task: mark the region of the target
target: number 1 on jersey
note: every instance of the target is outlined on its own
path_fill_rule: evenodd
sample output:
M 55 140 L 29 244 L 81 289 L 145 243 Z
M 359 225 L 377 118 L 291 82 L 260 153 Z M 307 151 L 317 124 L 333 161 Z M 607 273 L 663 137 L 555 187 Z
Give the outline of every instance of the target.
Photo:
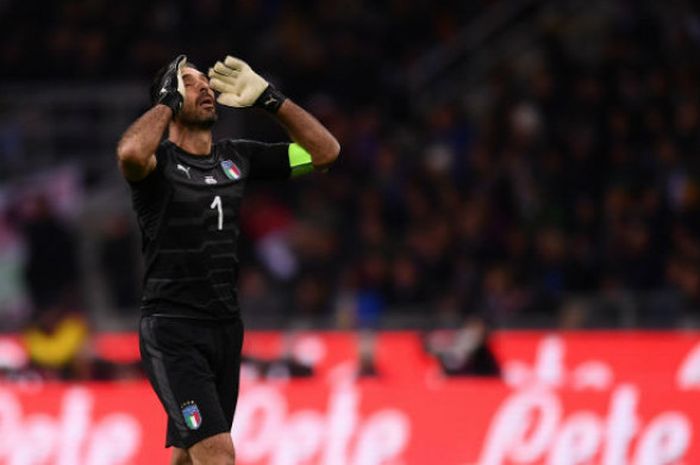
M 218 230 L 222 230 L 223 226 L 223 214 L 221 197 L 218 194 L 214 199 L 210 206 L 211 210 L 212 209 L 216 208 L 218 212 Z

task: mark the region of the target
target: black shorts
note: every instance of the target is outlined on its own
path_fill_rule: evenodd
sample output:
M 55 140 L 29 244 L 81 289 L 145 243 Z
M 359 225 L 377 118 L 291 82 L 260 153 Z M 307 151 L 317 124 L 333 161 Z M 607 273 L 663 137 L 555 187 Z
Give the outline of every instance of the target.
M 139 340 L 142 363 L 150 381 L 168 416 L 166 439 L 166 447 L 174 446 L 185 449 L 208 437 L 225 432 L 230 432 L 238 396 L 243 326 L 240 319 L 221 321 L 146 316 L 141 319 Z

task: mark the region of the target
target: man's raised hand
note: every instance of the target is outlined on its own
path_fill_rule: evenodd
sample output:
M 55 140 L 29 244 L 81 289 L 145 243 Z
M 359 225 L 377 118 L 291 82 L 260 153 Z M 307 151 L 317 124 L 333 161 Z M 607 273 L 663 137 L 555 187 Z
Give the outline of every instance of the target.
M 168 66 L 160 82 L 156 103 L 165 105 L 171 108 L 174 116 L 178 113 L 182 107 L 185 96 L 185 88 L 182 76 L 182 71 L 188 58 L 184 55 L 178 55 Z
M 236 108 L 243 108 L 253 106 L 263 108 L 272 113 L 276 113 L 285 97 L 263 78 L 252 70 L 250 66 L 242 60 L 228 55 L 223 62 L 218 62 L 209 70 L 210 86 L 220 94 L 216 100 L 224 105 Z

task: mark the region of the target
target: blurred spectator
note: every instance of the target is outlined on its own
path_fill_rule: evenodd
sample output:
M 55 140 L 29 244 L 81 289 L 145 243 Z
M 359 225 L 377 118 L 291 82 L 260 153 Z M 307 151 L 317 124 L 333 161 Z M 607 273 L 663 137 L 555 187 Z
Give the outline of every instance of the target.
M 266 358 L 254 356 L 244 353 L 242 357 L 243 368 L 251 375 L 268 379 L 282 380 L 286 380 L 290 378 L 307 378 L 315 375 L 314 363 L 305 352 L 303 343 L 299 343 L 299 333 L 294 330 L 284 333 L 280 355 L 272 358 Z
M 92 339 L 92 332 L 84 316 L 77 312 L 55 308 L 43 313 L 23 331 L 23 338 L 28 356 L 28 365 L 22 369 L 26 371 L 34 371 L 44 380 L 111 380 L 144 377 L 139 361 L 125 363 L 110 361 L 99 356 L 93 348 Z
M 100 249 L 100 260 L 103 272 L 107 279 L 108 288 L 112 298 L 113 305 L 122 312 L 132 313 L 138 301 L 139 285 L 139 269 L 136 254 L 138 240 L 127 215 L 114 215 L 109 218 L 103 233 L 103 238 Z
M 380 376 L 376 363 L 376 334 L 371 331 L 360 331 L 357 335 L 358 359 L 358 367 L 357 376 L 360 378 L 368 378 Z
M 282 306 L 283 297 L 280 293 L 271 291 L 270 283 L 264 272 L 257 268 L 242 267 L 240 271 L 239 287 L 238 289 L 240 306 L 245 310 L 247 315 L 251 315 L 259 321 L 274 322 L 272 323 L 281 324 L 281 318 L 284 314 Z
M 19 328 L 25 321 L 29 315 L 30 305 L 27 294 L 24 277 L 24 270 L 26 259 L 26 248 L 19 233 L 12 225 L 11 214 L 0 211 L 0 330 L 11 330 Z
M 443 373 L 448 376 L 500 376 L 500 366 L 490 346 L 489 337 L 489 329 L 486 322 L 479 316 L 474 315 L 466 319 L 460 328 L 452 331 L 443 330 L 435 331 L 426 334 L 424 342 L 426 351 L 436 357 Z
M 251 239 L 254 243 L 258 260 L 262 263 L 270 274 L 280 281 L 288 281 L 297 273 L 298 265 L 296 257 L 291 249 L 289 235 L 293 220 L 291 211 L 285 205 L 268 195 L 261 194 L 259 195 L 252 195 L 247 199 L 242 212 L 242 229 Z
M 32 298 L 35 314 L 40 316 L 43 312 L 58 308 L 73 308 L 81 304 L 78 294 L 79 279 L 76 238 L 75 234 L 55 215 L 47 198 L 40 195 L 31 200 L 24 211 L 23 232 L 27 242 L 28 257 L 26 268 L 26 279 Z
M 24 331 L 24 338 L 30 360 L 33 367 L 39 370 L 42 375 L 47 378 L 60 378 L 67 379 L 74 378 L 80 370 L 80 364 L 81 353 L 87 345 L 89 334 L 88 324 L 82 315 L 57 309 L 53 309 L 42 313 L 40 317 Z
M 157 2 L 147 7 L 137 2 L 76 1 L 51 3 L 37 15 L 26 2 L 10 0 L 0 4 L 0 22 L 5 40 L 0 41 L 0 65 L 5 79 L 142 79 L 181 51 L 203 66 L 229 52 L 238 53 L 297 100 L 306 101 L 339 138 L 344 151 L 333 171 L 281 186 L 256 186 L 242 209 L 242 236 L 254 254 L 244 248 L 240 293 L 244 311 L 284 323 L 290 317 L 354 328 L 380 326 L 386 317 L 422 316 L 448 322 L 481 313 L 497 326 L 543 322 L 585 326 L 633 324 L 668 326 L 700 322 L 697 280 L 700 256 L 700 91 L 700 41 L 696 26 L 700 13 L 690 1 L 671 9 L 662 3 L 616 1 L 604 9 L 592 3 L 590 16 L 572 14 L 568 3 L 537 4 L 522 13 L 528 36 L 526 53 L 508 42 L 508 28 L 483 44 L 490 58 L 485 63 L 476 52 L 442 68 L 434 80 L 412 87 L 417 65 L 449 55 L 475 20 L 506 1 L 274 2 Z M 38 309 L 71 299 L 78 284 L 74 234 L 38 204 L 17 243 L 26 243 L 27 288 Z M 101 254 L 114 296 L 127 308 L 134 297 L 128 290 L 130 236 L 116 218 Z M 28 149 L 11 117 L 0 119 L 6 158 L 18 163 Z M 419 103 L 425 87 L 435 88 L 439 99 Z M 239 129 L 246 134 L 261 121 L 241 120 Z M 16 266 L 15 245 L 0 247 Z M 273 138 L 275 128 L 258 129 Z M 442 77 L 453 81 L 441 89 Z

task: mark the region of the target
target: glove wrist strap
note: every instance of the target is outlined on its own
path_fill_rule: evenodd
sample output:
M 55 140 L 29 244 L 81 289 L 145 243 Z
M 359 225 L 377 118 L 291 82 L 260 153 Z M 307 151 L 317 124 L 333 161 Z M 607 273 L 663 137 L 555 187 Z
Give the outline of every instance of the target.
M 283 94 L 272 85 L 270 84 L 262 93 L 255 102 L 254 106 L 265 110 L 273 114 L 277 112 L 286 98 Z
M 179 92 L 171 92 L 163 93 L 156 103 L 163 104 L 171 108 L 173 112 L 173 116 L 177 115 L 181 108 L 183 104 L 183 99 Z

